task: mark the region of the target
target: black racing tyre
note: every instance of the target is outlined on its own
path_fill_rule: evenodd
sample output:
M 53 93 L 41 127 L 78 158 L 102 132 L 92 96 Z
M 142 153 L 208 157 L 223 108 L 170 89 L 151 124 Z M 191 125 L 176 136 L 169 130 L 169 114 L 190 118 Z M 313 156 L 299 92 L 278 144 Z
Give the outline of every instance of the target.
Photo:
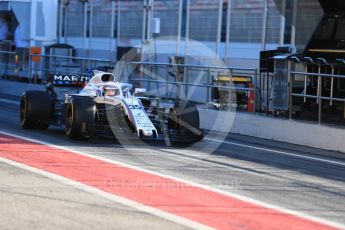
M 174 106 L 169 112 L 168 124 L 168 128 L 178 130 L 188 130 L 192 132 L 197 135 L 200 135 L 200 122 L 199 113 L 197 107 L 189 102 L 185 101 L 177 101 Z
M 94 132 L 95 117 L 96 111 L 96 104 L 91 98 L 87 97 L 74 97 L 69 103 L 66 111 L 65 132 L 68 137 L 72 139 L 80 139 L 82 140 L 89 139 L 93 136 Z
M 49 93 L 44 91 L 25 91 L 21 97 L 20 104 L 20 123 L 23 128 L 28 129 L 34 129 L 32 128 L 41 129 L 47 129 L 49 126 L 49 119 L 51 119 L 52 113 L 52 104 L 51 97 Z

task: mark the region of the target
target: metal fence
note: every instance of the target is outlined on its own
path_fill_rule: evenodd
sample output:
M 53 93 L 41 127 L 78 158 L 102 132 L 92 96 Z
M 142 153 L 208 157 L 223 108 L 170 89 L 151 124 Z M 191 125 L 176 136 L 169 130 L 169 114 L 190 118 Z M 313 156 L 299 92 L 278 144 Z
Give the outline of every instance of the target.
M 344 93 L 339 95 L 340 90 L 345 92 L 345 89 L 339 89 L 339 84 L 335 90 L 335 81 L 339 82 L 345 80 L 345 75 L 340 75 L 334 74 L 334 70 L 332 66 L 332 73 L 327 74 L 322 72 L 317 73 L 303 72 L 291 71 L 290 76 L 291 85 L 289 95 L 289 99 L 290 103 L 289 108 L 289 119 L 298 119 L 313 120 L 318 122 L 318 124 L 325 123 L 330 123 L 345 124 L 345 102 Z M 299 87 L 301 92 L 294 92 L 296 77 L 303 78 L 303 85 Z M 307 90 L 310 84 L 315 90 Z M 305 109 L 306 105 L 310 105 L 308 109 Z M 302 114 L 304 113 L 310 113 L 308 114 Z
M 208 105 L 214 105 L 213 94 L 213 89 L 228 91 L 230 99 L 227 103 L 232 103 L 235 108 L 236 98 L 232 98 L 236 92 L 244 92 L 248 94 L 252 91 L 254 96 L 252 99 L 255 100 L 256 88 L 247 86 L 237 86 L 231 82 L 224 84 L 215 84 L 214 78 L 219 76 L 240 77 L 245 77 L 250 78 L 253 86 L 255 86 L 258 73 L 257 69 L 245 68 L 239 68 L 219 66 L 211 66 L 193 65 L 162 63 L 145 62 L 124 62 L 122 72 L 115 72 L 116 75 L 124 81 L 132 82 L 136 87 L 145 87 L 152 96 L 159 97 L 167 101 L 171 99 L 182 98 Z M 27 79 L 27 81 L 37 83 L 46 83 L 52 75 L 73 76 L 92 76 L 92 70 L 97 69 L 105 71 L 113 71 L 115 64 L 109 60 L 74 57 L 68 56 L 46 55 L 30 54 L 25 63 L 18 62 L 18 52 L 12 52 L 2 51 L 0 64 L 2 72 L 0 74 L 2 77 L 6 76 L 14 78 L 18 77 Z M 122 63 L 117 63 L 118 67 Z
M 255 112 L 255 96 L 257 93 L 255 86 L 259 70 L 251 68 L 242 68 L 218 66 L 189 65 L 183 64 L 160 63 L 150 62 L 131 62 L 126 64 L 124 71 L 121 72 L 123 79 L 131 82 L 138 87 L 144 87 L 148 89 L 149 94 L 157 96 L 167 100 L 174 98 L 179 98 L 186 99 L 211 106 L 214 105 L 212 89 L 229 91 L 229 99 L 228 103 L 236 104 L 236 93 L 243 92 L 248 96 L 250 92 L 253 92 L 253 109 Z M 239 77 L 243 77 L 250 78 L 253 85 L 253 87 L 245 86 L 239 86 L 230 81 L 224 84 L 215 84 L 214 79 L 219 76 L 227 76 L 232 78 Z
M 28 49 L 17 49 L 19 50 L 11 51 L 6 51 L 0 50 L 0 67 L 1 65 L 0 71 L 0 75 L 3 76 L 18 76 L 16 77 L 23 76 L 27 76 L 28 72 L 29 61 L 28 58 Z

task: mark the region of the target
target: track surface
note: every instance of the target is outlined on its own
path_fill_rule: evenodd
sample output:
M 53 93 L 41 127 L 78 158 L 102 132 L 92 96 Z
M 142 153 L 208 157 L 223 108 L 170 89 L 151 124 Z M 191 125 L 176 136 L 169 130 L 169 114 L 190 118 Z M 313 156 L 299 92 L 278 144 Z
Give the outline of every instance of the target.
M 96 139 L 90 142 L 78 142 L 67 139 L 60 128 L 52 128 L 46 131 L 34 131 L 22 130 L 18 124 L 18 104 L 0 100 L 0 130 L 40 140 L 60 146 L 65 146 L 71 149 L 136 166 L 202 184 L 285 208 L 345 225 L 345 155 L 338 153 L 325 151 L 265 140 L 233 135 L 229 136 L 217 150 L 210 155 L 205 148 L 210 143 L 217 142 L 207 139 L 200 145 L 192 149 L 174 148 L 161 146 L 151 147 L 146 145 L 124 148 L 112 140 Z M 1 183 L 3 188 L 10 185 L 5 183 L 2 178 Z M 1 168 L 6 167 L 0 164 Z M 171 223 L 172 228 L 176 227 Z

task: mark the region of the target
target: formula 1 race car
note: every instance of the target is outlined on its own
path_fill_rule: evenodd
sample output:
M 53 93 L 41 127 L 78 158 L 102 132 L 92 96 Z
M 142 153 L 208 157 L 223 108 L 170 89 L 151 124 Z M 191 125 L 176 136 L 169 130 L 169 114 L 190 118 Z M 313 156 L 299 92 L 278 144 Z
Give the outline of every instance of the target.
M 88 139 L 96 135 L 101 136 L 120 138 L 122 137 L 127 138 L 131 137 L 138 138 L 145 140 L 168 140 L 172 143 L 177 142 L 187 142 L 192 143 L 201 140 L 203 136 L 203 132 L 200 128 L 199 123 L 199 114 L 196 106 L 189 102 L 180 100 L 170 103 L 162 103 L 159 98 L 154 98 L 146 96 L 146 89 L 142 88 L 133 89 L 132 84 L 116 82 L 114 74 L 103 72 L 96 72 L 90 80 L 82 77 L 73 77 L 58 75 L 54 75 L 51 83 L 47 84 L 46 91 L 28 91 L 23 93 L 20 103 L 20 123 L 23 128 L 47 129 L 50 125 L 54 125 L 64 127 L 66 135 L 73 139 Z

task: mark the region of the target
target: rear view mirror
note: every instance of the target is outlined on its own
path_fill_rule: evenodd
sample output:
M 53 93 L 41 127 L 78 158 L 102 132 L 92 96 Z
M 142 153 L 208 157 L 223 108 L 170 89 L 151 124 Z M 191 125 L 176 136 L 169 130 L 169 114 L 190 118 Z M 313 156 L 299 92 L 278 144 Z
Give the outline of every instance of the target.
M 144 88 L 136 88 L 134 94 L 134 95 L 144 93 L 145 93 L 148 91 Z

